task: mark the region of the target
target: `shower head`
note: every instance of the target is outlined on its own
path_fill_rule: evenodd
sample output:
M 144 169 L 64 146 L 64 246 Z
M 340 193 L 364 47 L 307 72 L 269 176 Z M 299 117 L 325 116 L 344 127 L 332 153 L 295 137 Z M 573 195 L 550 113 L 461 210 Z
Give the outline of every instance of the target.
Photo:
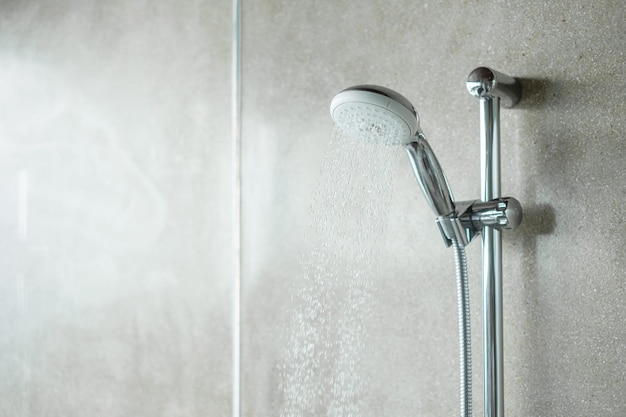
M 408 143 L 418 130 L 418 117 L 412 104 L 400 94 L 388 88 L 372 85 L 360 85 L 344 89 L 333 98 L 330 108 L 331 116 L 342 133 L 375 142 L 389 145 L 404 144 Z
M 455 212 L 453 198 L 446 178 L 432 150 L 419 127 L 419 118 L 411 102 L 400 94 L 388 88 L 372 85 L 359 85 L 342 90 L 333 98 L 330 108 L 331 115 L 340 131 L 347 136 L 353 136 L 373 142 L 391 145 L 404 145 L 414 172 L 427 201 L 437 216 L 449 216 Z

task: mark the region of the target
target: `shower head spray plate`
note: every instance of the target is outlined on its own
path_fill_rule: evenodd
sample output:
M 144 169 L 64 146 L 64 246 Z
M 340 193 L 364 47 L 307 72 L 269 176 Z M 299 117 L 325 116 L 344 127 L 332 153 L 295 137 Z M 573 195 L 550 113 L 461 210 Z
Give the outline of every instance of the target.
M 349 136 L 353 136 L 370 141 L 390 145 L 400 145 L 408 143 L 418 130 L 418 117 L 413 106 L 405 97 L 390 89 L 383 87 L 371 85 L 359 85 L 343 90 L 333 98 L 330 108 L 331 115 L 339 129 Z

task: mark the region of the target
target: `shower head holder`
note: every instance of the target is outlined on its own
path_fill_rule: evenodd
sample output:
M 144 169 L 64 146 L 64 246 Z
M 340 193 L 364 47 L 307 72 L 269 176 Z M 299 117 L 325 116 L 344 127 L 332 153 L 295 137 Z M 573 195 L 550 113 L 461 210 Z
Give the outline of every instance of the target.
M 522 220 L 522 208 L 520 202 L 516 199 L 512 197 L 502 197 L 487 202 L 483 202 L 479 200 L 455 202 L 455 211 L 447 216 L 441 216 L 437 217 L 436 222 L 441 234 L 446 247 L 452 246 L 454 239 L 465 246 L 471 242 L 487 226 L 500 230 L 509 230 L 514 229 L 520 225 Z

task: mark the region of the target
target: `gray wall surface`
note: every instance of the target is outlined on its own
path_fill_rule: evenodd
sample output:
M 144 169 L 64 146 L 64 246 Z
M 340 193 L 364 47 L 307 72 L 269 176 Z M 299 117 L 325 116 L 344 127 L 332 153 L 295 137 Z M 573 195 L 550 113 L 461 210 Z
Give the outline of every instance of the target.
M 527 213 L 522 227 L 504 236 L 504 306 L 505 408 L 508 416 L 626 416 L 626 311 L 624 217 L 621 212 L 626 197 L 625 94 L 626 11 L 622 2 L 386 1 L 339 2 L 277 1 L 244 2 L 243 39 L 244 260 L 243 265 L 243 411 L 245 416 L 276 416 L 293 410 L 291 394 L 304 402 L 309 388 L 331 383 L 355 402 L 351 407 L 341 403 L 341 393 L 324 388 L 317 392 L 317 408 L 302 415 L 455 416 L 458 406 L 456 304 L 452 252 L 442 246 L 432 213 L 422 197 L 403 154 L 394 170 L 393 196 L 385 207 L 388 221 L 373 250 L 369 276 L 362 279 L 367 303 L 355 310 L 346 296 L 356 283 L 351 275 L 341 275 L 343 264 L 359 258 L 363 245 L 330 238 L 325 249 L 338 255 L 339 274 L 313 284 L 301 269 L 315 253 L 316 239 L 305 239 L 320 203 L 318 183 L 327 188 L 329 172 L 323 172 L 332 125 L 327 109 L 333 96 L 344 88 L 365 82 L 391 87 L 411 99 L 458 200 L 479 198 L 478 104 L 465 90 L 465 79 L 471 70 L 483 64 L 525 80 L 527 96 L 518 108 L 502 111 L 502 192 L 519 198 Z M 482 381 L 480 243 L 468 246 L 472 308 L 475 415 L 482 415 Z M 313 340 L 292 317 L 323 314 L 325 320 L 310 320 L 308 329 L 322 335 L 300 359 L 312 368 L 307 371 L 292 362 L 298 346 Z M 324 334 L 340 338 L 357 329 L 340 348 L 322 339 Z M 362 217 L 361 201 L 351 205 L 352 217 Z M 340 372 L 358 386 L 336 383 Z M 305 288 L 320 291 L 307 305 Z M 348 352 L 353 354 L 352 365 L 342 364 Z M 285 337 L 285 333 L 303 337 L 301 342 Z M 335 297 L 318 294 L 325 291 L 337 293 Z
M 342 145 L 333 132 L 327 106 L 338 91 L 355 84 L 374 83 L 391 87 L 411 99 L 458 200 L 479 197 L 478 103 L 465 91 L 465 76 L 482 64 L 523 79 L 527 94 L 518 108 L 502 111 L 503 193 L 517 197 L 526 209 L 523 226 L 504 235 L 504 299 L 505 404 L 507 416 L 626 416 L 626 351 L 623 204 L 626 197 L 625 112 L 626 11 L 621 1 L 570 2 L 404 1 L 319 2 L 262 0 L 242 2 L 242 195 L 241 404 L 243 416 L 267 417 L 301 415 L 435 416 L 456 414 L 458 393 L 455 281 L 452 253 L 442 246 L 434 221 L 401 150 Z M 237 279 L 233 274 L 233 172 L 231 117 L 232 1 L 185 1 L 177 2 L 58 0 L 52 2 L 0 1 L 0 261 L 0 416 L 229 416 L 232 412 L 232 298 Z M 472 308 L 475 415 L 482 415 L 480 244 L 468 246 Z M 338 157 L 339 150 L 357 152 L 359 157 Z
M 231 378 L 231 237 L 230 82 L 231 8 L 228 2 L 215 5 L 202 1 L 166 2 L 58 0 L 50 2 L 0 1 L 0 263 L 0 416 L 225 416 L 230 414 Z

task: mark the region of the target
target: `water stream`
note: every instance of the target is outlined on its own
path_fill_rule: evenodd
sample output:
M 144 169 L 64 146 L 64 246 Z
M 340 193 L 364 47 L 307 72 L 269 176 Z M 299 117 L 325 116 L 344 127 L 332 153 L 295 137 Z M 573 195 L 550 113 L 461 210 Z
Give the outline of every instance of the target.
M 312 222 L 305 237 L 305 248 L 300 262 L 301 270 L 297 281 L 298 287 L 293 296 L 291 321 L 287 329 L 285 361 L 280 370 L 281 390 L 284 396 L 281 417 L 304 417 L 313 416 L 352 417 L 369 415 L 365 406 L 368 394 L 367 365 L 363 360 L 370 333 L 368 326 L 371 313 L 372 288 L 376 281 L 380 256 L 379 249 L 383 244 L 393 186 L 393 181 L 401 149 L 397 146 L 388 146 L 349 137 L 335 127 L 327 149 L 311 213 Z

